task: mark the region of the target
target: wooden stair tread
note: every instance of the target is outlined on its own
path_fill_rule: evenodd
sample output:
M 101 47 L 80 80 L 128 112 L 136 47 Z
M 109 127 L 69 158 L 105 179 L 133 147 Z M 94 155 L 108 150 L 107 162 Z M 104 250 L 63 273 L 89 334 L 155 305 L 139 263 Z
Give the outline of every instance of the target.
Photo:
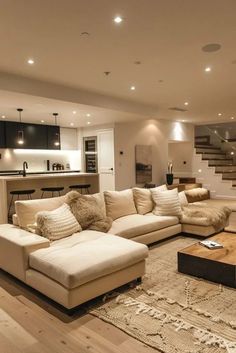
M 214 149 L 221 150 L 220 147 L 216 147 L 212 145 L 195 145 L 195 148 L 201 148 L 210 149 Z
M 222 155 L 226 155 L 226 153 L 222 152 L 195 152 L 198 154 L 211 154 Z

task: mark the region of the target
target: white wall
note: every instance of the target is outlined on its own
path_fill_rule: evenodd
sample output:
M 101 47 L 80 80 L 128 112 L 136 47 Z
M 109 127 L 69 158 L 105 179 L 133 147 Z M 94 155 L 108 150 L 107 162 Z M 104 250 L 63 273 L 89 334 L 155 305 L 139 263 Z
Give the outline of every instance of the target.
M 193 125 L 161 120 L 144 120 L 146 121 L 123 123 L 115 124 L 115 176 L 116 190 L 121 190 L 135 185 L 135 145 L 139 144 L 152 145 L 153 173 L 153 183 L 160 184 L 165 182 L 165 175 L 167 170 L 168 156 L 168 143 L 171 141 L 186 141 L 191 142 L 192 149 L 188 152 L 192 155 L 193 151 L 193 146 L 194 130 Z M 119 151 L 124 151 L 122 156 Z
M 168 144 L 168 161 L 173 163 L 173 172 L 175 176 L 191 176 L 192 174 L 192 170 L 193 148 L 193 143 L 191 142 L 173 142 Z

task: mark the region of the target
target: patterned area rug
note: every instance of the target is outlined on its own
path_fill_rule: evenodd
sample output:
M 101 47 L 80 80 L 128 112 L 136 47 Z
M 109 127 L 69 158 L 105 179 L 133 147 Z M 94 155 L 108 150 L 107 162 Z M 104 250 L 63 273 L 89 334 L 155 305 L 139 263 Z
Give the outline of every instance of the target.
M 113 298 L 105 302 L 99 308 L 93 309 L 90 313 L 116 326 L 135 338 L 160 351 L 166 353 L 236 353 L 236 290 L 182 274 L 177 272 L 177 251 L 196 242 L 196 239 L 179 237 L 157 245 L 151 249 L 147 263 L 146 274 L 141 285 L 135 288 L 112 294 Z

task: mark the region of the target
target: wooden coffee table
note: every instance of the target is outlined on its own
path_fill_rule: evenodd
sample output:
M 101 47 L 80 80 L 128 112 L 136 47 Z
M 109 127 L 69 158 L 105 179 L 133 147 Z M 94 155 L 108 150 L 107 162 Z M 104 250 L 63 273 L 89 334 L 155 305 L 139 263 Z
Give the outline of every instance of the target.
M 208 239 L 216 241 L 222 244 L 224 248 L 212 250 L 208 249 L 197 242 L 196 244 L 186 247 L 178 252 L 178 271 L 190 275 L 206 279 L 214 282 L 219 283 L 236 288 L 236 234 L 223 232 Z

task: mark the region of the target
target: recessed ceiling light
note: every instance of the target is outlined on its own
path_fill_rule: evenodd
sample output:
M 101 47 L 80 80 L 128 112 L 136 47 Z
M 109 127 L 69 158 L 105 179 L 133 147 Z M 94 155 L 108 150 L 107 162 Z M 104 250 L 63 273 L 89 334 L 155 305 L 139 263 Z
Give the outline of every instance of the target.
M 114 22 L 118 24 L 122 22 L 123 21 L 122 17 L 118 16 L 117 15 L 114 19 Z
M 210 72 L 211 71 L 211 67 L 206 67 L 205 70 L 205 72 Z
M 70 126 L 74 126 L 74 123 L 72 122 L 71 121 Z
M 42 120 L 41 119 L 41 123 L 44 123 L 46 121 Z
M 233 155 L 234 155 L 234 152 L 232 150 L 230 154 Z
M 187 120 L 181 120 L 181 122 L 185 122 Z
M 184 102 L 184 105 L 187 106 L 190 104 L 188 102 Z
M 137 88 L 134 86 L 132 86 L 131 85 L 130 90 L 135 90 Z
M 234 117 L 231 117 L 231 120 L 234 120 Z
M 222 113 L 218 113 L 218 116 L 222 116 Z
M 75 115 L 77 112 L 74 110 L 72 113 Z
M 7 117 L 4 115 L 2 115 L 1 118 L 4 119 Z
M 32 59 L 28 59 L 27 63 L 28 61 L 28 64 L 33 65 L 34 64 L 34 60 Z
M 92 122 L 88 121 L 87 124 L 90 125 L 91 123 Z
M 86 116 L 89 117 L 92 115 L 89 113 L 87 113 Z

